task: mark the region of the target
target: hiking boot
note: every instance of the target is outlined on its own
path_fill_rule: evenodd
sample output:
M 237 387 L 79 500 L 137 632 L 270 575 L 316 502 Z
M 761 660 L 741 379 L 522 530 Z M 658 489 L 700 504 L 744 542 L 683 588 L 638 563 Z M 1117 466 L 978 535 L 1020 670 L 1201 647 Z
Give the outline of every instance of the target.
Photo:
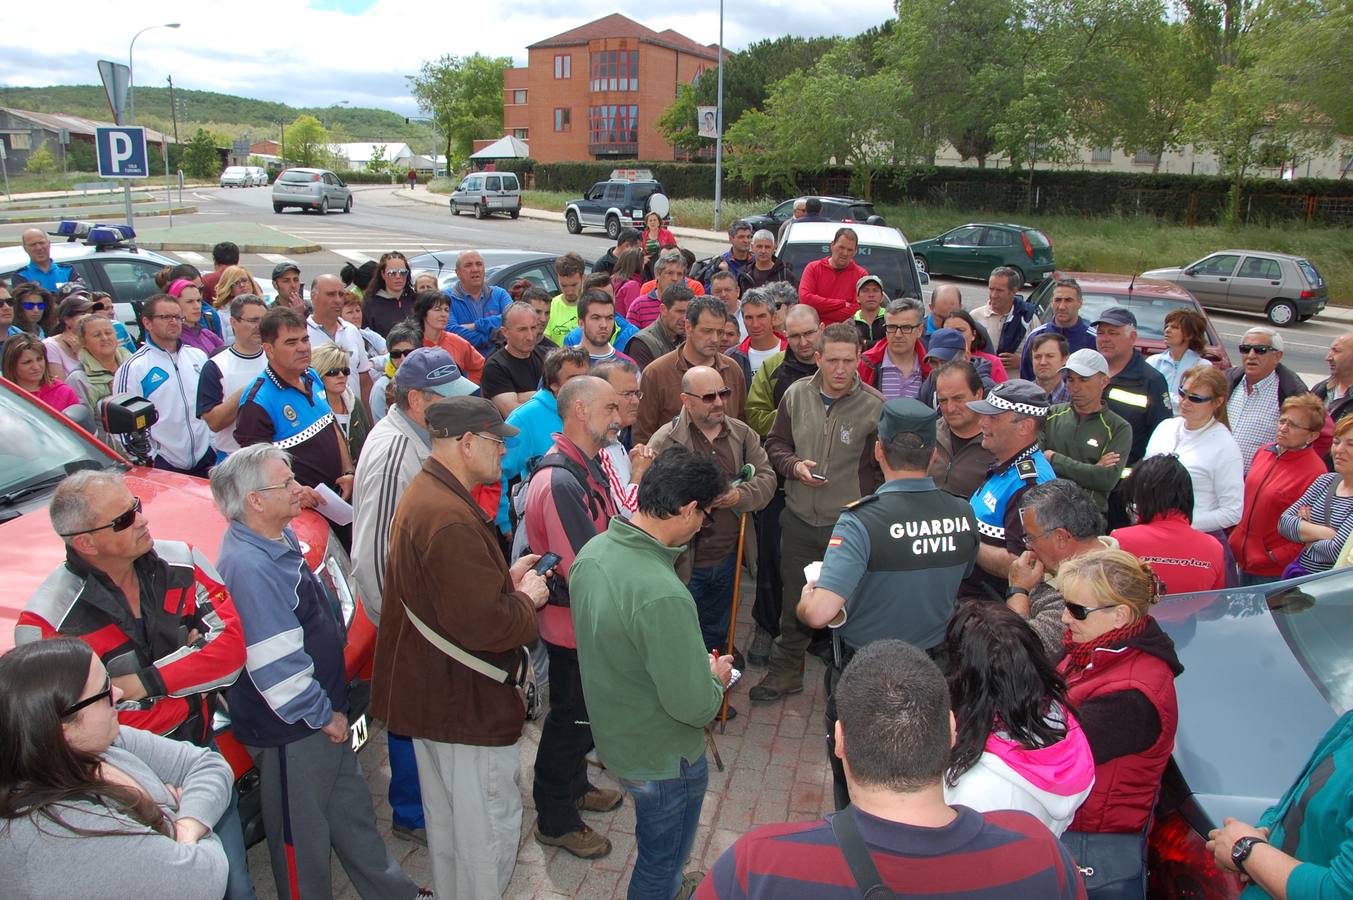
M 705 872 L 688 872 L 683 874 L 679 890 L 674 899 L 675 900 L 688 900 L 693 897 L 699 885 L 705 878 Z
M 749 698 L 756 703 L 768 703 L 778 701 L 787 695 L 799 693 L 803 691 L 802 673 L 797 672 L 779 674 L 771 673 L 749 691 Z
M 758 626 L 755 631 L 754 639 L 747 655 L 748 661 L 753 665 L 764 667 L 768 665 L 773 639 L 770 634 Z
M 624 794 L 621 790 L 598 788 L 594 787 L 577 798 L 575 802 L 578 809 L 583 811 L 603 813 L 611 811 L 617 808 L 623 803 Z
M 575 856 L 584 859 L 593 859 L 605 856 L 611 852 L 612 844 L 607 838 L 584 824 L 580 829 L 555 837 L 547 836 L 542 833 L 537 825 L 534 830 L 535 840 L 543 845 L 560 847 Z

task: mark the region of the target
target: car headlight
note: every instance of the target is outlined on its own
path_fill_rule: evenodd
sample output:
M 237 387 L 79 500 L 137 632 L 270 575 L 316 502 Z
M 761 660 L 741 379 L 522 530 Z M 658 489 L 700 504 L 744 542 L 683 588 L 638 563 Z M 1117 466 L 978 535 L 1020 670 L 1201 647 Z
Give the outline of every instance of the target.
M 330 590 L 331 595 L 337 600 L 340 617 L 345 629 L 349 626 L 356 609 L 356 590 L 352 574 L 352 567 L 349 555 L 330 528 L 324 556 L 316 573 Z

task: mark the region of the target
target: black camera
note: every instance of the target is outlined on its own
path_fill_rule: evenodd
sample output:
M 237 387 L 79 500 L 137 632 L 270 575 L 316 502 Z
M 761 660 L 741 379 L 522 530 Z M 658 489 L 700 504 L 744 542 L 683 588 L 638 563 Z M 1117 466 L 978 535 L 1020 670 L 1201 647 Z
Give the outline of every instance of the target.
M 157 410 L 151 402 L 135 393 L 126 392 L 112 395 L 100 401 L 98 405 L 100 422 L 105 433 L 119 436 L 129 459 L 139 465 L 148 466 L 153 463 L 153 451 L 148 430 L 159 420 Z

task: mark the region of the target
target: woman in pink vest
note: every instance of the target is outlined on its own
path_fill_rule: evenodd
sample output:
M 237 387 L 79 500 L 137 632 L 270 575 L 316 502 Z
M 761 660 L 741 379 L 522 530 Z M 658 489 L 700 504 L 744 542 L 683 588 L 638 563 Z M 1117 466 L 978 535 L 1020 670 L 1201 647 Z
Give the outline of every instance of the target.
M 1068 687 L 1068 695 L 1096 760 L 1094 787 L 1062 838 L 1086 874 L 1087 893 L 1092 898 L 1143 898 L 1146 885 L 1146 836 L 1158 790 L 1174 744 L 1178 715 L 1174 679 L 1182 670 L 1171 641 L 1148 612 L 1159 597 L 1156 579 L 1149 566 L 1123 550 L 1102 550 L 1076 557 L 1062 565 L 1058 573 L 1066 605 L 1062 618 L 1068 629 L 1064 641 L 1067 653 L 1059 667 Z

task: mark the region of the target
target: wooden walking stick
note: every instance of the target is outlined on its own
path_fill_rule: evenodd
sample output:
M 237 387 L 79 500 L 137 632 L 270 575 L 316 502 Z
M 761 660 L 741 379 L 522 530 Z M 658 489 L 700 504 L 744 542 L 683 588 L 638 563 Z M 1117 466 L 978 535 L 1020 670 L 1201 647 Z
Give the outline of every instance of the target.
M 744 511 L 740 516 L 737 548 L 735 562 L 735 577 L 733 591 L 729 633 L 727 643 L 727 653 L 732 654 L 733 652 L 740 596 L 740 587 L 746 527 L 749 513 Z M 729 702 L 727 689 L 725 690 L 720 712 L 720 735 L 725 732 Z

